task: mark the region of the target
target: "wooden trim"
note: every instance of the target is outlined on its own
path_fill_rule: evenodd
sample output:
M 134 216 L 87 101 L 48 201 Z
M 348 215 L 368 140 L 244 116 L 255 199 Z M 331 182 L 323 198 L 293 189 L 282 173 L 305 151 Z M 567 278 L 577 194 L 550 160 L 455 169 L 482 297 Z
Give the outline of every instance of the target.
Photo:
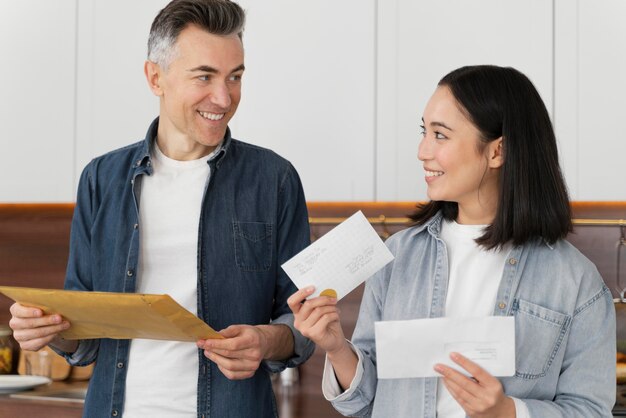
M 360 210 L 367 216 L 369 222 L 376 225 L 405 225 L 410 223 L 408 216 L 415 208 L 419 202 L 307 202 L 310 215 L 309 221 L 313 225 L 334 225 L 340 223 L 353 212 Z M 626 201 L 603 202 L 577 201 L 571 203 L 573 217 L 573 224 L 577 226 L 626 226 Z
M 574 218 L 572 221 L 573 225 L 580 226 L 626 226 L 626 220 L 622 219 L 594 219 Z M 368 217 L 367 219 L 370 224 L 377 225 L 406 225 L 410 223 L 410 218 L 387 217 L 383 215 L 376 218 Z M 309 217 L 309 223 L 312 225 L 335 225 L 340 223 L 347 219 L 346 217 Z
M 36 214 L 38 215 L 45 214 L 49 216 L 71 216 L 73 212 L 75 204 L 73 203 L 0 203 L 0 214 L 6 218 L 14 216 L 25 217 L 32 214 Z
M 379 210 L 383 208 L 402 211 L 409 210 L 413 210 L 417 204 L 422 202 L 400 201 L 381 201 L 377 202 L 367 201 L 341 201 L 337 202 L 315 201 L 308 201 L 307 205 L 310 211 L 345 210 L 351 208 L 359 208 L 363 210 Z M 0 203 L 0 212 L 10 213 L 38 212 L 43 211 L 53 213 L 65 213 L 72 212 L 75 204 L 71 202 L 65 203 Z M 572 210 L 579 210 L 590 209 L 621 210 L 626 211 L 626 201 L 571 201 Z
M 417 202 L 307 202 L 308 209 L 312 216 L 308 219 L 312 225 L 335 225 L 343 221 L 351 213 L 361 209 L 367 217 L 370 223 L 381 225 L 407 225 L 410 221 L 407 216 L 415 207 Z M 571 203 L 573 213 L 583 212 L 587 216 L 583 217 L 574 217 L 573 224 L 580 226 L 626 226 L 626 202 L 619 201 L 611 202 L 599 202 L 577 201 Z M 0 217 L 5 219 L 14 217 L 27 218 L 31 216 L 44 217 L 71 217 L 74 209 L 74 203 L 0 203 Z M 612 216 L 598 217 L 606 212 L 606 216 L 615 213 L 622 215 L 616 218 Z M 593 212 L 589 218 L 588 212 Z
M 626 220 L 622 219 L 583 219 L 573 218 L 572 223 L 577 226 L 626 226 Z

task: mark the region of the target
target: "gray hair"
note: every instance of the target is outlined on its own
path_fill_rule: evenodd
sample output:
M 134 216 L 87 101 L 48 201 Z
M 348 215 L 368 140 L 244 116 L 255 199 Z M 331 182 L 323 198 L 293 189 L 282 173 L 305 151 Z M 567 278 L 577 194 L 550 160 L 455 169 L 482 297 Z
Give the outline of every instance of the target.
M 175 44 L 181 31 L 189 25 L 195 25 L 212 34 L 225 36 L 236 33 L 242 39 L 245 20 L 245 13 L 239 5 L 229 0 L 173 0 L 159 12 L 152 24 L 148 41 L 148 60 L 156 63 L 164 69 L 168 67 L 175 55 L 176 51 Z

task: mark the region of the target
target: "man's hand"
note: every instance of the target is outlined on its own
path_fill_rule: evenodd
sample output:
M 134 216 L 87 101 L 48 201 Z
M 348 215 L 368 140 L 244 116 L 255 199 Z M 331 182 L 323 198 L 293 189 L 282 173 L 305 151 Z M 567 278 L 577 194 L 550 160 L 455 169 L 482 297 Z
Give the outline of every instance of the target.
M 290 357 L 293 353 L 293 336 L 290 329 L 284 325 L 260 325 L 256 326 L 246 325 L 232 325 L 220 332 L 224 339 L 201 340 L 197 342 L 199 348 L 204 349 L 204 353 L 207 358 L 215 363 L 225 376 L 232 380 L 246 379 L 253 376 L 264 359 L 278 360 Z
M 71 325 L 58 314 L 49 315 L 45 315 L 41 309 L 24 306 L 18 303 L 14 303 L 10 308 L 12 316 L 9 324 L 13 331 L 13 336 L 23 350 L 36 351 L 51 343 L 63 351 L 70 352 L 76 351 L 77 341 L 67 341 L 58 337 L 58 333 L 69 328 Z
M 473 378 L 468 377 L 454 369 L 440 364 L 435 365 L 434 369 L 443 376 L 443 382 L 450 393 L 470 418 L 516 418 L 516 411 L 514 401 L 505 395 L 500 381 L 472 361 L 457 353 L 451 353 L 450 358 L 468 372 Z

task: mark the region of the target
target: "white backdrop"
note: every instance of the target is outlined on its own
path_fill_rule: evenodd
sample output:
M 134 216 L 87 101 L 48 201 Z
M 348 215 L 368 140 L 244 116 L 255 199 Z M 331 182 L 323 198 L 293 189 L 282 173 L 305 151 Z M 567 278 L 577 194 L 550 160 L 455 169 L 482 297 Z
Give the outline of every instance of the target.
M 626 53 L 625 1 L 619 0 L 385 0 L 319 0 L 311 3 L 286 0 L 241 0 L 249 16 L 245 34 L 246 66 L 242 103 L 231 125 L 235 137 L 273 149 L 293 162 L 300 173 L 308 200 L 352 200 L 409 201 L 426 199 L 421 166 L 416 158 L 421 112 L 440 77 L 460 65 L 484 63 L 515 66 L 527 74 L 536 85 L 549 108 L 557 133 L 565 175 L 573 200 L 626 200 L 625 172 L 626 136 L 620 126 L 626 107 Z M 84 165 L 94 156 L 141 139 L 158 109 L 157 99 L 150 94 L 142 73 L 150 21 L 168 0 L 0 0 L 0 40 L 2 92 L 0 96 L 0 202 L 73 202 L 77 180 Z

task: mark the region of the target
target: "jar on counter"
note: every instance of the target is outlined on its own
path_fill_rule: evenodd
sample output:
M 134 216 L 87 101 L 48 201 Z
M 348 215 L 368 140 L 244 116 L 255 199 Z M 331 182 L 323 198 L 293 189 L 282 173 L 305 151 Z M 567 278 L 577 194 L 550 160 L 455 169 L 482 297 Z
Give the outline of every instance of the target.
M 13 338 L 11 329 L 7 326 L 0 326 L 0 374 L 13 374 L 17 373 L 17 365 L 19 358 L 17 344 Z

